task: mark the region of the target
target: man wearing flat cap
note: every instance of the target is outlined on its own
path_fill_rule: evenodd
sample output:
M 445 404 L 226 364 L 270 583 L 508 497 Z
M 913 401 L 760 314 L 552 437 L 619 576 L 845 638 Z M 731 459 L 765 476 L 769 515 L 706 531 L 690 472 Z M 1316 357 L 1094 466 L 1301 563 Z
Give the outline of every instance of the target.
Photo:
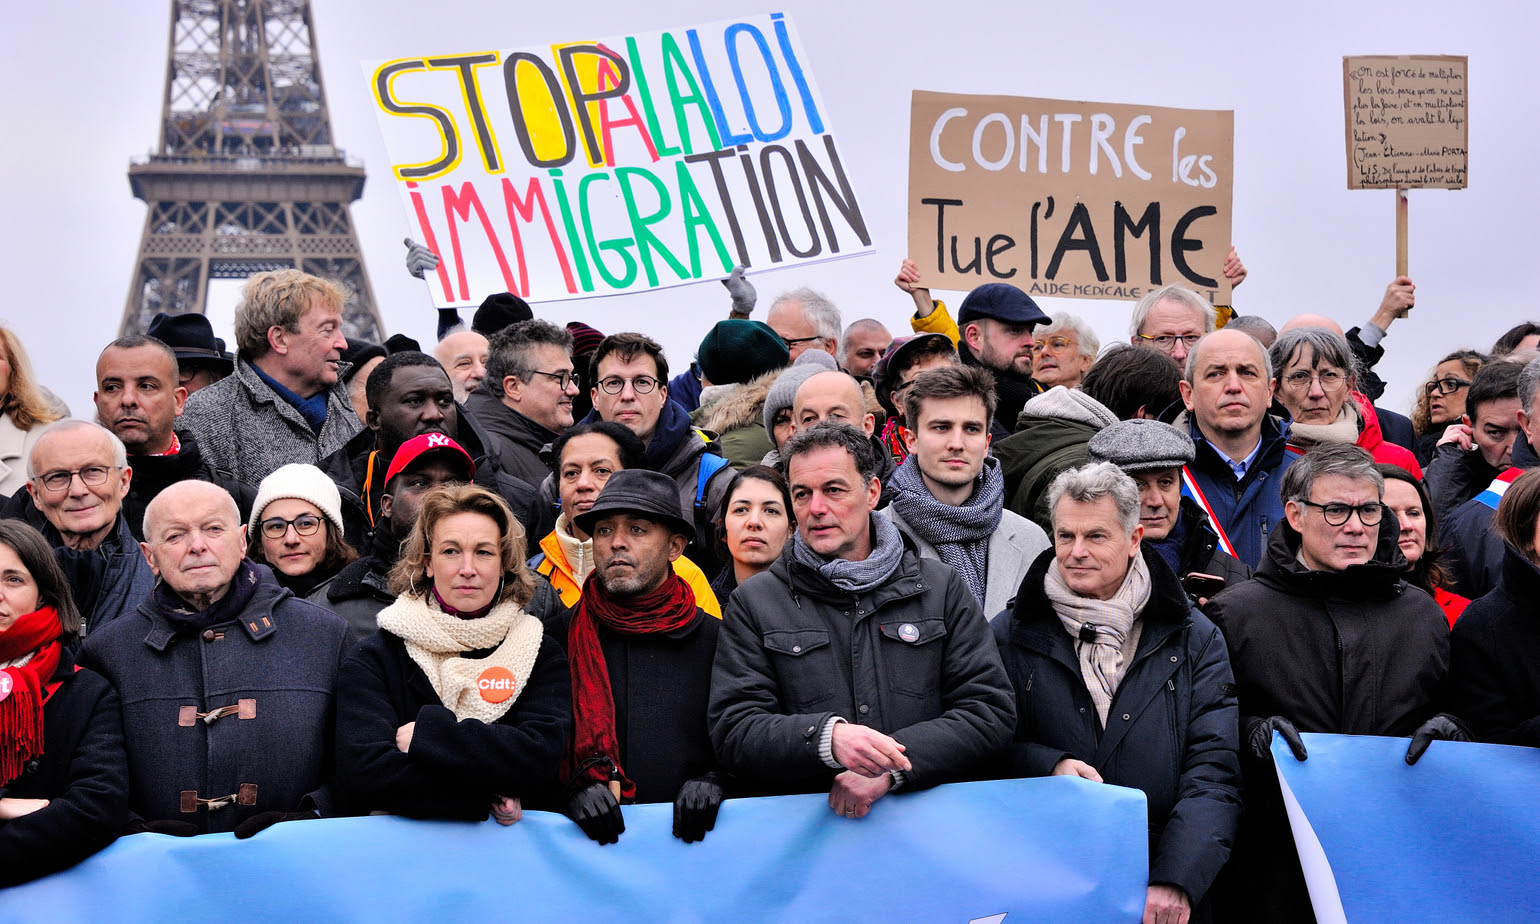
M 1227 551 L 1202 506 L 1183 491 L 1184 467 L 1194 460 L 1195 448 L 1190 436 L 1173 426 L 1151 419 L 1133 419 L 1111 424 L 1091 438 L 1088 447 L 1092 462 L 1111 462 L 1132 478 L 1139 489 L 1139 523 L 1144 527 L 1143 543 L 1156 552 L 1184 582 L 1193 573 L 1222 579 L 1222 583 L 1204 588 L 1204 599 L 1224 587 L 1250 579 L 1251 569 Z
M 959 353 L 964 364 L 984 366 L 995 375 L 998 399 L 992 432 L 998 440 L 1015 431 L 1017 418 L 1028 399 L 1041 392 L 1041 388 L 1031 377 L 1034 355 L 1033 326 L 1049 323 L 1049 319 L 1029 296 L 1017 287 L 1006 283 L 990 283 L 975 288 L 963 300 L 957 317 L 960 334 Z
M 692 589 L 672 568 L 694 535 L 693 523 L 682 514 L 675 482 L 663 473 L 637 468 L 618 471 L 608 479 L 593 506 L 576 516 L 577 525 L 592 538 L 595 566 L 578 600 L 548 631 L 565 645 L 571 673 L 574 723 L 570 752 L 563 770 L 568 814 L 589 837 L 601 844 L 615 843 L 624 829 L 620 804 L 674 802 L 674 835 L 688 842 L 701 840 L 713 827 L 724 792 L 706 725 L 706 710 L 720 622 L 697 606 Z

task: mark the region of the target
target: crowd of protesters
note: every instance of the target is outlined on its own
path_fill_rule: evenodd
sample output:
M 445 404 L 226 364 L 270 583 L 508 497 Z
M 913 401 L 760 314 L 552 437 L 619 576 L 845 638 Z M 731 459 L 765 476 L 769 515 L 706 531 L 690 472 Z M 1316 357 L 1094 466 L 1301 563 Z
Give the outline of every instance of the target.
M 1539 324 L 1520 323 L 1488 349 L 1466 343 L 1435 363 L 1409 416 L 1379 404 L 1388 328 L 1416 307 L 1412 280 L 1397 277 L 1368 321 L 1349 329 L 1318 313 L 1265 321 L 1168 285 L 1130 305 L 1129 341 L 1104 347 L 1083 318 L 1044 312 L 1014 285 L 980 285 L 951 311 L 906 260 L 894 281 L 915 307 L 901 337 L 873 318 L 845 321 L 828 297 L 805 287 L 779 294 L 757 321 L 757 293 L 740 267 L 726 281 L 730 306 L 675 372 L 646 332 L 603 333 L 499 292 L 466 325 L 446 310 L 432 352 L 398 335 L 380 346 L 345 337 L 339 287 L 291 269 L 252 275 L 236 312 L 234 356 L 200 315 L 166 316 L 101 348 L 92 417 L 75 417 L 43 386 L 16 335 L 0 328 L 0 883 L 62 871 L 126 833 L 256 835 L 273 824 L 370 812 L 515 824 L 525 808 L 563 812 L 600 845 L 623 837 L 625 803 L 673 803 L 676 837 L 707 838 L 725 799 L 819 791 L 842 819 L 904 809 L 885 797 L 967 779 L 1063 775 L 1139 788 L 1148 796 L 1150 865 L 1145 921 L 1311 919 L 1272 763 L 1275 732 L 1304 761 L 1303 732 L 1409 737 L 1409 765 L 1439 739 L 1540 746 L 1540 591 Z M 1247 272 L 1232 250 L 1224 272 L 1238 286 Z M 414 247 L 408 267 L 432 267 L 432 254 Z

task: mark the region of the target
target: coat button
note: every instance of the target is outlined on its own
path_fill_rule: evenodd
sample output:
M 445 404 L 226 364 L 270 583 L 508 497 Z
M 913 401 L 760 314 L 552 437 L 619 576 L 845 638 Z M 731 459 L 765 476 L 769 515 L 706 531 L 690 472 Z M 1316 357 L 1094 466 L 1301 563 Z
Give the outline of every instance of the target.
M 1080 707 L 1079 712 L 1083 714 L 1086 710 L 1085 711 L 1085 707 Z
M 800 645 L 794 645 L 792 648 L 792 653 L 800 653 L 802 649 Z
M 211 629 L 205 629 L 202 634 L 202 639 L 206 642 L 211 642 L 215 639 L 216 633 Z
M 869 713 L 870 709 L 869 705 L 863 704 L 860 705 L 858 710 L 860 714 L 865 715 Z
M 1125 721 L 1129 721 L 1130 719 L 1130 714 L 1123 714 L 1121 718 Z
M 806 731 L 806 735 L 812 735 L 816 730 L 816 726 L 809 726 Z
M 862 615 L 866 614 L 866 610 L 864 609 L 858 609 L 857 613 Z
M 1177 663 L 1178 661 L 1178 657 L 1176 656 L 1171 656 L 1169 660 L 1173 663 Z

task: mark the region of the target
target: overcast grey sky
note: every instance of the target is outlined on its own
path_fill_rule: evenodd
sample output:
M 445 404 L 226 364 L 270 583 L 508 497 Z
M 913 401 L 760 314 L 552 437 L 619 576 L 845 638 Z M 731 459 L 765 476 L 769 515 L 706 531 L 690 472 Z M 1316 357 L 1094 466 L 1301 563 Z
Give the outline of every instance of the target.
M 364 197 L 353 212 L 386 326 L 431 343 L 434 317 L 424 286 L 401 269 L 405 223 L 360 66 L 364 60 L 538 45 L 682 26 L 780 8 L 794 19 L 874 240 L 876 254 L 753 277 L 763 300 L 803 283 L 827 291 L 849 319 L 872 315 L 902 334 L 910 302 L 890 282 L 904 254 L 909 96 L 916 89 L 1235 110 L 1234 239 L 1251 273 L 1235 304 L 1278 323 L 1306 309 L 1332 314 L 1347 327 L 1368 318 L 1395 269 L 1393 192 L 1346 190 L 1341 57 L 1345 54 L 1461 54 L 1470 56 L 1470 189 L 1412 192 L 1411 274 L 1418 284 L 1418 309 L 1393 329 L 1382 373 L 1391 385 L 1383 404 L 1407 411 L 1413 390 L 1438 357 L 1459 345 L 1486 349 L 1499 333 L 1526 316 L 1540 318 L 1527 295 L 1537 191 L 1533 46 L 1540 6 L 1514 2 L 1454 7 L 1415 0 L 1397 2 L 1260 4 L 1112 2 L 829 3 L 662 0 L 646 4 L 566 4 L 312 0 L 336 143 L 371 171 Z M 0 78 L 11 91 L 0 195 L 0 245 L 15 283 L 0 302 L 0 319 L 19 331 L 47 383 L 80 415 L 89 415 L 95 355 L 116 334 L 146 209 L 131 197 L 125 175 L 130 157 L 148 154 L 156 137 L 164 87 L 170 3 L 123 4 L 9 4 L 0 47 Z M 675 366 L 683 364 L 726 305 L 717 282 L 653 293 L 536 307 L 553 320 L 583 319 L 604 332 L 638 328 L 662 339 Z M 1044 299 L 1044 310 L 1082 313 L 1107 340 L 1126 338 L 1127 303 Z M 215 322 L 226 327 L 233 293 L 226 285 Z

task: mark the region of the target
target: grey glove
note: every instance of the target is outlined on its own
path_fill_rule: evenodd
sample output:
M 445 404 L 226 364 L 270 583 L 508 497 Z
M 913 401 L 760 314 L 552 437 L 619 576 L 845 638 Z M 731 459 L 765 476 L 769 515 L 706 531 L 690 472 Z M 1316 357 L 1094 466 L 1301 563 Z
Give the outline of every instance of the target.
M 757 302 L 757 293 L 755 287 L 745 277 L 746 266 L 741 264 L 734 267 L 730 275 L 721 281 L 730 294 L 732 302 L 731 312 L 735 315 L 749 316 Z
M 408 237 L 403 240 L 407 250 L 405 265 L 410 274 L 420 279 L 425 277 L 425 273 L 436 269 L 440 262 L 438 256 L 426 247 L 417 243 Z

